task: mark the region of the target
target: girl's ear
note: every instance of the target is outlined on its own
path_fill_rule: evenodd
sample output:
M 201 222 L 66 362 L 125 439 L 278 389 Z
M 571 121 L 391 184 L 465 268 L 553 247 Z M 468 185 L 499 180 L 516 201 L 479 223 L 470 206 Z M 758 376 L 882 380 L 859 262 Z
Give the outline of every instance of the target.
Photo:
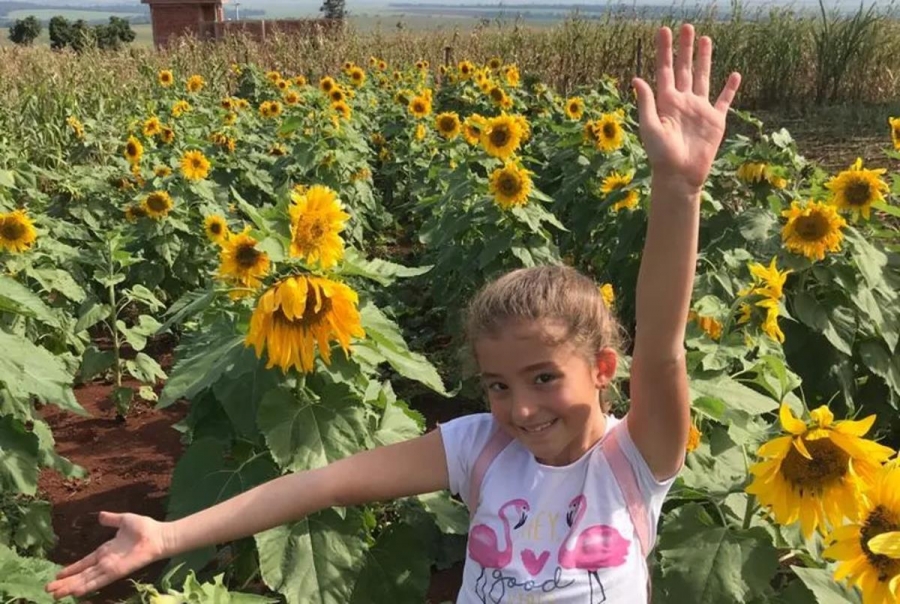
M 596 354 L 596 364 L 594 373 L 595 381 L 595 386 L 599 389 L 605 389 L 614 378 L 616 374 L 617 362 L 617 353 L 611 348 L 603 348 Z

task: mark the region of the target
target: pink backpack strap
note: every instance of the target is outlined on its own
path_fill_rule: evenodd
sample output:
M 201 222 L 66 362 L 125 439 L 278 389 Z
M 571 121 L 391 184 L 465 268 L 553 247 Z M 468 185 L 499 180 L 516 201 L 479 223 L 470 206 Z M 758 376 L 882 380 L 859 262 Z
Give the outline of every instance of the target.
M 622 448 L 620 430 L 627 430 L 626 420 L 622 420 L 618 425 L 611 429 L 603 445 L 603 451 L 611 468 L 616 481 L 625 498 L 627 508 L 640 543 L 642 553 L 645 558 L 649 556 L 653 545 L 650 540 L 651 528 L 648 511 L 634 471 Z
M 479 454 L 471 472 L 468 505 L 471 519 L 473 517 L 478 506 L 479 502 L 481 487 L 484 477 L 488 469 L 495 459 L 506 447 L 512 441 L 512 437 L 502 430 L 498 428 L 492 435 Z

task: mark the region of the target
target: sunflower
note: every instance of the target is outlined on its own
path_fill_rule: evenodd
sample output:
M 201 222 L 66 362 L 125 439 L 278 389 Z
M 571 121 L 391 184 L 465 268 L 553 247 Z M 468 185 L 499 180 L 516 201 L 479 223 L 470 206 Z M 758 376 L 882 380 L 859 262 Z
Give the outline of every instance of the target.
M 424 140 L 426 136 L 427 131 L 424 124 L 418 123 L 414 132 L 414 136 L 415 140 L 420 141 Z
M 688 315 L 688 321 L 694 321 L 699 326 L 701 330 L 714 340 L 719 340 L 722 332 L 722 325 L 715 317 L 699 315 L 696 311 L 690 311 Z
M 237 121 L 237 114 L 233 112 L 229 112 L 223 117 L 223 121 L 224 125 L 229 126 L 234 125 Z
M 144 122 L 142 129 L 144 136 L 149 137 L 156 136 L 162 132 L 162 126 L 159 118 L 155 116 L 152 116 Z
M 755 281 L 752 293 L 756 293 L 768 298 L 776 300 L 780 299 L 783 294 L 783 287 L 786 282 L 787 276 L 793 271 L 789 270 L 781 271 L 776 266 L 777 259 L 773 257 L 768 268 L 759 263 L 749 263 L 749 270 Z
M 210 163 L 201 151 L 198 150 L 186 151 L 182 158 L 180 164 L 181 173 L 186 179 L 194 181 L 205 179 L 209 173 Z
M 487 121 L 481 135 L 481 143 L 489 155 L 505 160 L 518 150 L 522 137 L 522 129 L 519 121 L 515 118 L 504 113 Z
M 170 87 L 174 82 L 174 78 L 172 70 L 159 70 L 157 78 L 159 84 L 164 87 Z
M 292 276 L 277 283 L 266 291 L 260 298 L 251 318 L 249 331 L 245 341 L 246 345 L 254 347 L 257 357 L 261 359 L 264 350 L 268 357 L 267 369 L 277 366 L 286 372 L 293 368 L 303 372 L 311 372 L 314 367 L 314 354 L 317 346 L 321 357 L 327 366 L 331 361 L 331 342 L 336 340 L 348 356 L 351 337 L 364 337 L 365 333 L 361 326 L 357 293 L 345 284 L 314 276 Z
M 489 69 L 493 71 L 497 71 L 501 68 L 502 64 L 502 59 L 495 57 L 489 60 L 488 65 Z
M 159 220 L 166 217 L 171 210 L 174 204 L 169 194 L 165 191 L 154 191 L 146 196 L 142 202 L 141 207 L 144 211 L 145 215 L 155 220 Z
M 303 193 L 293 192 L 291 196 L 292 202 L 289 210 L 291 222 L 291 238 L 290 255 L 311 262 L 318 262 L 323 269 L 333 267 L 343 256 L 343 242 L 339 234 L 343 230 L 350 215 L 342 210 L 340 201 L 333 189 L 320 185 L 314 185 Z
M 194 94 L 200 92 L 205 85 L 205 81 L 203 77 L 199 75 L 193 75 L 186 81 L 186 90 L 190 93 Z
M 283 78 L 282 77 L 279 71 L 271 70 L 265 74 L 266 79 L 270 81 L 273 85 Z
M 624 191 L 632 181 L 633 176 L 631 173 L 625 174 L 621 174 L 617 172 L 613 172 L 603 180 L 600 188 L 601 192 L 607 195 L 619 191 Z M 633 209 L 637 207 L 639 202 L 639 196 L 637 191 L 633 190 L 628 190 L 620 201 L 616 202 L 612 207 L 613 211 L 618 211 L 622 209 Z
M 417 118 L 423 118 L 430 114 L 432 110 L 431 99 L 423 95 L 417 95 L 409 103 L 408 108 L 411 114 Z
M 604 114 L 594 123 L 596 146 L 601 150 L 605 152 L 611 152 L 617 150 L 622 146 L 624 139 L 624 132 L 618 114 L 613 113 L 611 114 Z
M 124 155 L 128 162 L 133 165 L 140 162 L 144 151 L 143 146 L 138 139 L 133 136 L 129 136 L 125 146 Z
M 331 104 L 332 109 L 341 116 L 344 120 L 349 120 L 352 114 L 351 109 L 347 103 L 343 101 L 338 102 Z
M 191 110 L 191 105 L 187 101 L 183 100 L 179 100 L 173 104 L 171 111 L 172 116 L 176 118 Z
M 564 110 L 567 117 L 574 120 L 580 120 L 584 113 L 584 100 L 580 97 L 572 97 L 566 101 Z
M 508 209 L 512 207 L 525 205 L 532 188 L 532 182 L 528 171 L 509 160 L 502 168 L 495 169 L 490 176 L 489 183 L 490 190 L 499 206 L 504 209 Z
M 303 75 L 297 75 L 293 80 L 294 84 L 298 87 L 305 87 L 307 84 L 307 80 L 305 76 Z
M 341 102 L 345 101 L 346 96 L 343 90 L 338 87 L 334 87 L 328 95 L 330 100 L 332 103 Z
M 319 86 L 320 90 L 326 94 L 330 93 L 332 89 L 336 87 L 336 83 L 334 79 L 330 76 L 326 76 L 320 79 Z
M 463 134 L 467 143 L 473 146 L 478 145 L 480 141 L 482 132 L 486 126 L 487 120 L 482 116 L 478 114 L 474 114 L 466 118 L 463 127 Z
M 138 204 L 134 204 L 125 209 L 125 216 L 126 220 L 130 223 L 135 223 L 139 218 L 146 217 L 146 211 L 142 205 Z
M 276 143 L 271 146 L 268 151 L 269 155 L 278 157 L 283 156 L 287 154 L 287 150 L 285 146 L 279 143 Z
M 283 96 L 284 102 L 288 105 L 295 105 L 299 103 L 301 98 L 298 92 L 293 90 L 288 90 Z
M 510 65 L 505 68 L 504 74 L 508 85 L 514 87 L 518 87 L 520 82 L 520 75 L 517 65 Z
M 361 67 L 355 66 L 348 71 L 348 75 L 353 85 L 358 87 L 363 85 L 366 79 L 366 73 Z
M 16 210 L 12 212 L 0 214 L 0 249 L 16 253 L 24 252 L 33 245 L 36 239 L 36 232 L 33 223 L 24 210 Z
M 506 93 L 499 86 L 493 85 L 489 90 L 487 94 L 495 105 L 499 106 L 503 104 L 507 97 Z
M 859 518 L 852 523 L 836 529 L 831 535 L 831 545 L 824 550 L 823 556 L 839 561 L 834 576 L 837 581 L 845 579 L 862 590 L 864 604 L 894 604 L 900 600 L 900 529 L 900 466 L 890 465 L 882 468 L 875 478 L 871 489 L 861 503 Z
M 258 241 L 249 235 L 249 226 L 244 231 L 238 234 L 233 234 L 221 245 L 219 275 L 223 279 L 233 282 L 243 287 L 255 289 L 261 284 L 260 279 L 268 273 L 270 266 L 268 254 L 256 248 Z
M 891 117 L 889 120 L 889 124 L 891 128 L 891 136 L 893 145 L 895 150 L 900 150 L 900 118 L 895 117 Z
M 833 201 L 840 209 L 851 212 L 856 219 L 861 214 L 865 219 L 869 219 L 872 203 L 884 201 L 884 195 L 889 189 L 888 184 L 879 177 L 885 173 L 886 169 L 869 170 L 862 167 L 862 159 L 858 158 L 854 164 L 847 170 L 841 172 L 826 183 L 825 187 L 833 192 Z
M 608 283 L 602 283 L 598 288 L 601 298 L 607 308 L 612 308 L 614 304 L 615 300 L 615 292 L 612 284 Z
M 160 135 L 160 140 L 165 144 L 170 144 L 174 141 L 175 137 L 175 133 L 172 128 L 167 126 L 163 126 Z
M 874 415 L 858 421 L 835 421 L 832 412 L 824 405 L 810 412 L 811 423 L 796 418 L 787 404 L 783 403 L 780 409 L 781 426 L 789 435 L 775 438 L 759 447 L 758 454 L 763 460 L 749 468 L 755 478 L 745 491 L 756 496 L 761 504 L 769 509 L 778 524 L 788 525 L 800 520 L 802 533 L 808 540 L 816 529 L 824 531 L 826 523 L 834 527 L 838 526 L 846 519 L 857 519 L 860 497 L 874 479 L 882 463 L 894 453 L 890 448 L 862 438 L 871 428 L 875 420 Z
M 685 450 L 688 454 L 694 451 L 699 447 L 702 435 L 699 429 L 693 424 L 691 424 Z
M 768 168 L 767 164 L 759 162 L 743 162 L 738 168 L 736 172 L 736 177 L 743 182 L 750 184 L 761 182 L 766 179 L 766 172 Z
M 222 245 L 228 239 L 231 234 L 225 219 L 218 215 L 210 215 L 205 218 L 204 223 L 205 232 L 210 241 Z
M 172 171 L 170 167 L 163 165 L 159 165 L 154 168 L 154 174 L 156 177 L 163 178 L 171 175 Z
M 846 226 L 846 221 L 838 215 L 834 206 L 814 201 L 802 206 L 794 200 L 790 209 L 782 212 L 782 216 L 787 217 L 788 221 L 782 230 L 782 238 L 786 248 L 792 252 L 803 255 L 811 260 L 823 260 L 826 252 L 836 252 L 840 251 L 843 238 L 842 228 Z
M 461 124 L 458 115 L 453 112 L 445 112 L 438 115 L 435 122 L 436 128 L 441 135 L 450 140 L 454 139 L 460 134 L 461 128 Z
M 70 116 L 66 118 L 66 123 L 72 130 L 73 134 L 76 138 L 81 139 L 84 137 L 84 127 L 82 123 L 74 116 Z
M 277 117 L 281 115 L 283 109 L 281 103 L 277 101 L 265 101 L 260 105 L 259 112 L 262 117 L 271 118 Z

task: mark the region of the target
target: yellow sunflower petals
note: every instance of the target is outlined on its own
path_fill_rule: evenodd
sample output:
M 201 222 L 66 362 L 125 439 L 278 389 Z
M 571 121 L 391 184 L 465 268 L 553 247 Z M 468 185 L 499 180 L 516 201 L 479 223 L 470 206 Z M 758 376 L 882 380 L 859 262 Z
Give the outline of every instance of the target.
M 844 420 L 837 423 L 834 428 L 837 432 L 853 436 L 861 437 L 868 433 L 876 420 L 876 416 L 873 414 L 861 420 Z
M 868 545 L 869 549 L 874 553 L 886 556 L 895 559 L 900 559 L 900 531 L 895 531 L 878 535 L 869 540 Z
M 782 403 L 779 415 L 782 426 L 786 432 L 796 435 L 800 435 L 805 433 L 807 428 L 805 422 L 796 418 L 787 403 Z

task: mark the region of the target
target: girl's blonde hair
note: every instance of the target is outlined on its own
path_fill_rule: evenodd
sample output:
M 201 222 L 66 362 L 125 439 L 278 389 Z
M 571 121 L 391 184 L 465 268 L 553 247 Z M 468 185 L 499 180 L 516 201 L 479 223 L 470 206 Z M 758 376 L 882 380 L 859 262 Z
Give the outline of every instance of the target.
M 475 360 L 474 347 L 479 338 L 496 336 L 511 321 L 552 321 L 564 327 L 563 335 L 555 341 L 547 340 L 552 345 L 569 342 L 592 363 L 601 349 L 610 348 L 620 352 L 623 342 L 623 330 L 601 296 L 598 285 L 590 278 L 567 266 L 541 266 L 514 270 L 485 285 L 474 297 L 468 306 L 465 319 L 465 332 L 471 361 Z

